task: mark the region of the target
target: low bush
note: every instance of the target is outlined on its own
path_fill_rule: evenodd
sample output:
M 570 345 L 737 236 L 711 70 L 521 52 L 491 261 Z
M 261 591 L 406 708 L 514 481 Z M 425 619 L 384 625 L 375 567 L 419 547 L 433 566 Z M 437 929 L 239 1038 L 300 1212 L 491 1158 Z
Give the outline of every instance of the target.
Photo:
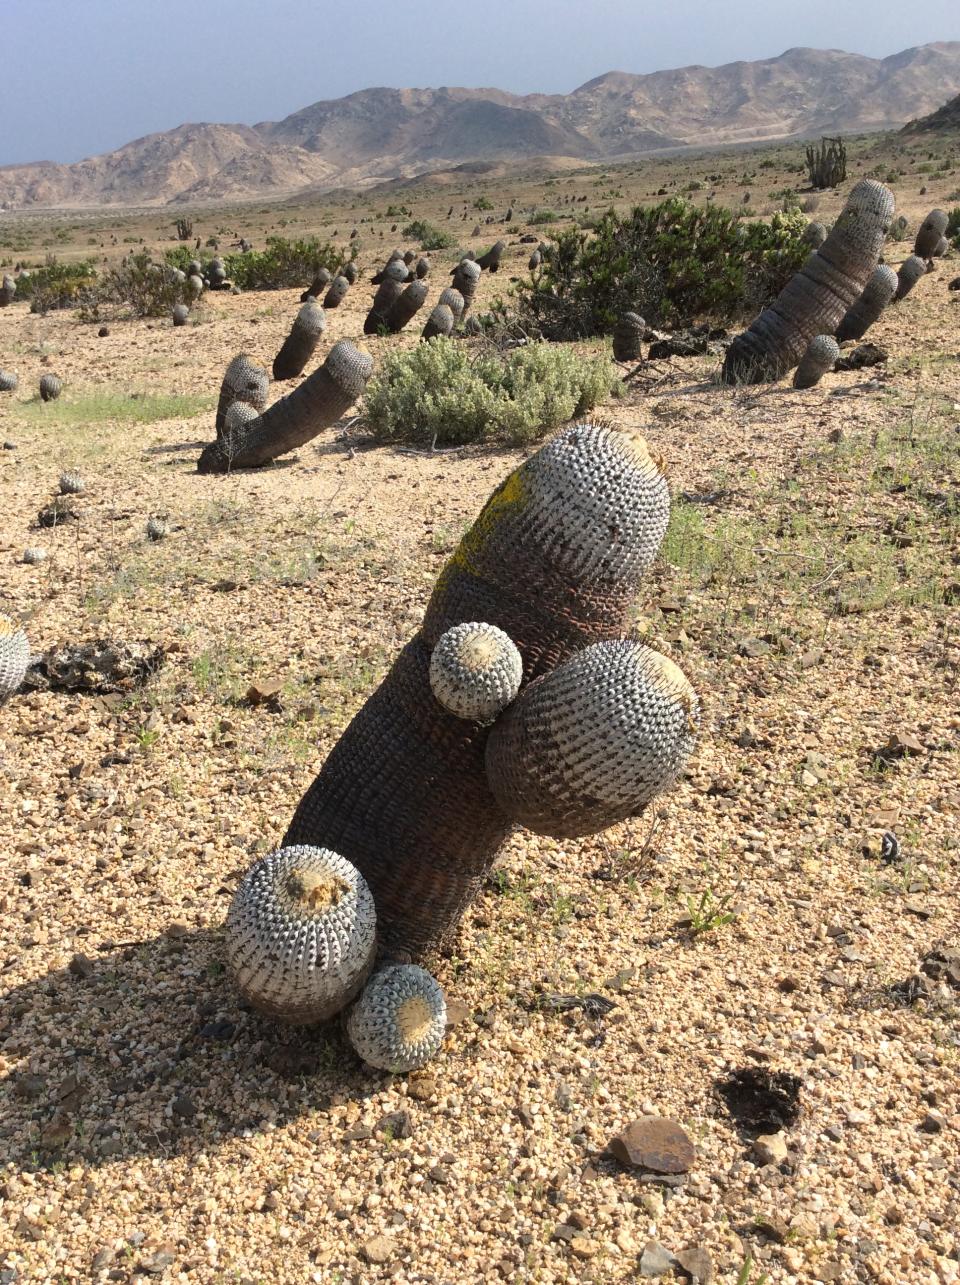
M 191 298 L 185 281 L 179 280 L 170 264 L 155 263 L 148 252 L 142 251 L 125 257 L 116 265 L 106 271 L 89 298 L 84 301 L 83 314 L 85 320 L 95 321 L 115 311 L 128 311 L 135 317 L 167 316 L 176 303 L 191 303 Z
M 559 221 L 560 215 L 552 209 L 540 208 L 533 211 L 528 221 L 529 224 L 536 226 L 555 223 Z
M 493 352 L 474 355 L 460 341 L 438 337 L 413 349 L 388 355 L 380 374 L 369 384 L 365 398 L 365 423 L 379 441 L 441 446 L 496 441 L 516 445 L 532 442 L 607 398 L 617 383 L 609 359 L 579 356 L 568 349 L 541 344 L 526 345 L 503 355 Z
M 544 250 L 540 273 L 518 288 L 518 318 L 528 330 L 551 339 L 571 339 L 609 333 L 624 311 L 637 310 L 653 325 L 681 326 L 703 319 L 726 321 L 754 314 L 777 294 L 810 252 L 802 239 L 807 220 L 800 212 L 775 213 L 768 222 L 746 222 L 735 212 L 712 204 L 702 209 L 676 196 L 651 207 L 638 206 L 623 216 L 611 210 L 599 219 L 592 234 L 574 228 L 558 234 L 555 242 Z
M 403 236 L 418 241 L 422 249 L 428 251 L 436 251 L 451 248 L 456 244 L 456 238 L 451 234 L 424 220 L 414 220 L 403 229 Z
M 30 300 L 30 312 L 42 314 L 52 310 L 75 307 L 86 299 L 94 287 L 97 274 L 92 262 L 61 263 L 51 256 L 43 266 L 31 269 L 17 277 L 16 301 Z
M 232 253 L 221 255 L 229 280 L 244 290 L 270 290 L 307 285 L 322 267 L 333 273 L 342 261 L 342 254 L 330 242 L 320 242 L 315 236 L 293 240 L 278 236 L 267 237 L 266 249 Z M 204 271 L 214 256 L 208 253 L 201 254 L 186 246 L 177 246 L 166 250 L 165 260 L 170 265 L 184 271 L 193 259 L 199 258 Z

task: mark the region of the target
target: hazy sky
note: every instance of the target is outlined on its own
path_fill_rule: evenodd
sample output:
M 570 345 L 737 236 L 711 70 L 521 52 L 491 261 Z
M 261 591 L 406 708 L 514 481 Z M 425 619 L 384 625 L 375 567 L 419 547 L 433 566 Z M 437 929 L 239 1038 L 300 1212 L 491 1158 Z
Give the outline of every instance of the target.
M 697 63 L 709 65 L 774 56 L 793 46 L 834 48 L 881 57 L 934 40 L 960 40 L 959 0 L 871 0 L 809 0 L 788 4 L 773 0 L 470 0 L 171 0 L 1 0 L 3 69 L 0 79 L 0 164 L 37 160 L 72 161 L 188 121 L 245 122 L 278 119 L 312 102 L 371 86 L 493 86 L 517 92 L 567 92 L 606 70 L 645 72 Z M 944 86 L 944 101 L 959 87 Z

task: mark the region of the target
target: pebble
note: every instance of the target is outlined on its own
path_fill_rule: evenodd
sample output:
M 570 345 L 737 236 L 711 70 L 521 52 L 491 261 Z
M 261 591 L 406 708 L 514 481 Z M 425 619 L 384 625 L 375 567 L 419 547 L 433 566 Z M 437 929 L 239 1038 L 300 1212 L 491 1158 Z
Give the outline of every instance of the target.
M 608 1152 L 625 1165 L 667 1175 L 686 1173 L 695 1162 L 696 1152 L 693 1144 L 684 1130 L 676 1121 L 660 1117 L 643 1116 L 629 1125 L 608 1144 Z
M 641 1277 L 651 1279 L 663 1276 L 677 1265 L 677 1259 L 658 1242 L 654 1241 L 648 1241 L 641 1254 L 639 1269 Z
M 711 1256 L 706 1249 L 696 1246 L 692 1246 L 679 1251 L 676 1256 L 677 1262 L 681 1269 L 699 1285 L 709 1285 L 713 1279 L 714 1269 Z
M 387 1263 L 396 1253 L 398 1248 L 396 1242 L 385 1236 L 377 1236 L 365 1242 L 363 1249 L 364 1256 L 369 1263 L 379 1265 Z
M 788 1154 L 787 1144 L 781 1133 L 760 1135 L 754 1140 L 752 1149 L 755 1157 L 763 1165 L 773 1164 L 778 1166 L 786 1161 Z

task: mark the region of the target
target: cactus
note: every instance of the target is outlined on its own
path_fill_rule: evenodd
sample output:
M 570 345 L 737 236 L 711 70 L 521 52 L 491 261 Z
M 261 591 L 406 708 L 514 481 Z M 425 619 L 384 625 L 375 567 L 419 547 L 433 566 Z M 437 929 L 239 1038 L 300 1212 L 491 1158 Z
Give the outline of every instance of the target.
M 875 269 L 893 213 L 893 196 L 886 187 L 872 180 L 863 180 L 853 188 L 844 208 L 822 246 L 811 253 L 771 306 L 764 310 L 747 331 L 736 337 L 726 351 L 721 377 L 724 383 L 755 383 L 778 379 L 799 363 L 814 336 L 833 332 L 862 292 Z
M 453 332 L 455 322 L 453 313 L 448 305 L 438 303 L 431 312 L 421 334 L 421 340 L 428 340 L 437 336 L 450 336 Z
M 66 471 L 59 476 L 58 485 L 59 491 L 61 495 L 75 495 L 83 494 L 86 488 L 82 476 L 78 473 L 74 471 Z
M 59 397 L 62 391 L 62 380 L 55 374 L 47 373 L 42 376 L 39 382 L 39 391 L 41 399 L 44 402 L 55 400 Z
M 207 270 L 207 275 L 211 290 L 217 290 L 224 288 L 227 276 L 224 261 L 219 258 L 215 258 L 210 263 Z
M 884 309 L 894 296 L 898 282 L 896 273 L 887 264 L 881 264 L 874 272 L 859 298 L 848 311 L 837 328 L 836 337 L 839 342 L 861 339 L 871 325 L 877 320 Z
M 189 293 L 194 300 L 198 299 L 203 291 L 203 281 L 201 275 L 191 273 L 187 278 L 187 285 Z
M 228 364 L 220 389 L 215 424 L 217 436 L 222 436 L 227 411 L 234 402 L 247 403 L 259 412 L 265 410 L 268 395 L 269 377 L 266 371 L 254 364 L 246 354 L 241 353 Z
M 402 292 L 389 309 L 385 318 L 386 329 L 391 333 L 399 333 L 421 308 L 425 302 L 428 292 L 428 286 L 426 282 L 419 280 L 414 280 L 404 288 Z
M 836 187 L 846 179 L 846 150 L 841 137 L 832 138 L 823 136 L 818 150 L 813 144 L 806 147 L 806 156 L 810 186 L 815 189 L 823 189 Z
M 640 360 L 642 337 L 646 330 L 646 321 L 635 312 L 627 312 L 618 321 L 613 332 L 613 355 L 616 362 L 627 362 Z
M 162 518 L 155 516 L 151 516 L 148 520 L 145 526 L 145 534 L 148 540 L 154 542 L 158 542 L 164 539 L 168 533 L 169 529 L 167 522 Z
M 946 235 L 942 235 L 936 245 L 932 253 L 932 257 L 943 257 L 949 249 L 950 243 Z
M 19 690 L 30 662 L 31 655 L 29 643 L 25 633 L 7 616 L 0 614 L 0 706 Z
M 431 653 L 429 675 L 431 691 L 443 707 L 458 718 L 489 724 L 516 698 L 523 676 L 523 662 L 519 651 L 508 635 L 496 627 L 480 622 L 468 622 L 450 628 L 441 635 Z
M 187 271 L 188 277 L 195 275 L 202 278 L 202 263 L 197 259 L 192 259 L 188 264 Z
M 28 546 L 23 552 L 21 561 L 27 565 L 38 565 L 46 561 L 48 556 L 47 552 L 43 547 L 37 546 Z
M 197 468 L 200 473 L 222 473 L 234 468 L 259 467 L 311 440 L 324 428 L 339 419 L 361 394 L 372 372 L 372 359 L 346 340 L 340 340 L 330 351 L 324 363 L 291 392 L 260 415 L 207 446 L 199 457 Z
M 349 285 L 355 284 L 359 274 L 359 271 L 355 261 L 351 260 L 344 264 L 339 274 L 345 279 Z
M 237 400 L 231 403 L 224 418 L 224 435 L 229 435 L 258 418 L 261 412 L 248 403 Z
M 458 325 L 465 309 L 465 300 L 460 291 L 451 286 L 445 288 L 439 296 L 438 305 L 443 305 L 450 309 L 454 319 L 454 327 Z
M 12 392 L 16 390 L 18 386 L 18 376 L 14 373 L 0 370 L 0 392 Z
M 475 314 L 469 314 L 466 319 L 463 328 L 464 334 L 471 337 L 477 337 L 483 334 L 484 330 L 484 324 L 480 317 Z
M 462 295 L 464 302 L 464 313 L 470 309 L 481 274 L 481 269 L 475 262 L 465 259 L 460 262 L 454 272 L 452 286 Z
M 351 284 L 345 275 L 338 275 L 332 282 L 323 300 L 323 309 L 333 309 L 339 306 L 348 293 Z
M 531 272 L 540 267 L 542 260 L 542 254 L 540 250 L 536 249 L 531 254 L 528 261 L 528 268 Z
M 326 319 L 322 307 L 314 301 L 307 301 L 298 312 L 291 330 L 273 361 L 272 372 L 274 380 L 282 381 L 293 378 L 301 374 L 314 352 L 326 325 Z
M 410 272 L 399 251 L 395 251 L 393 256 L 388 261 L 386 265 L 371 278 L 371 284 L 380 285 L 388 281 L 393 281 L 404 285 L 410 277 Z
M 16 291 L 16 280 L 5 273 L 0 282 L 0 307 L 5 307 L 12 303 L 15 297 Z
M 499 239 L 486 253 L 479 257 L 476 261 L 479 267 L 483 270 L 487 270 L 493 273 L 498 272 L 503 253 L 506 248 L 506 243 Z
M 231 904 L 226 923 L 226 959 L 240 992 L 257 1010 L 269 1016 L 297 1024 L 309 1024 L 332 1017 L 349 1003 L 362 987 L 374 961 L 376 916 L 369 888 L 353 865 L 327 848 L 286 847 L 255 862 L 244 877 Z
M 902 264 L 898 273 L 898 283 L 894 298 L 895 302 L 905 298 L 913 289 L 919 280 L 926 274 L 927 265 L 924 259 L 916 255 L 910 255 Z
M 941 209 L 934 209 L 927 216 L 921 225 L 916 235 L 913 253 L 921 258 L 926 259 L 934 257 L 937 246 L 947 229 L 949 219 L 947 213 Z
M 417 257 L 416 252 L 412 250 L 408 250 L 403 253 L 402 258 L 405 265 L 409 268 L 413 265 Z
M 186 325 L 189 318 L 190 309 L 185 303 L 176 303 L 172 309 L 172 322 L 174 327 L 178 327 Z
M 828 234 L 826 226 L 821 221 L 811 221 L 804 230 L 801 240 L 812 249 L 817 249 L 823 244 L 826 239 Z
M 796 369 L 792 385 L 799 390 L 812 387 L 819 383 L 824 374 L 832 369 L 840 354 L 839 345 L 834 337 L 826 334 L 814 337 Z
M 426 258 L 420 257 L 417 261 L 415 267 L 415 277 L 419 280 L 423 280 L 428 276 L 430 268 L 430 263 Z
M 303 292 L 300 297 L 300 302 L 305 304 L 311 297 L 315 300 L 319 298 L 321 294 L 328 286 L 332 279 L 332 274 L 325 268 L 320 268 L 314 277 L 308 289 Z
M 484 621 L 503 631 L 520 650 L 528 683 L 594 642 L 622 637 L 640 581 L 659 549 L 669 518 L 669 488 L 642 441 L 601 426 L 579 423 L 563 431 L 530 457 L 498 487 L 438 578 L 421 629 L 399 655 L 388 675 L 351 722 L 296 810 L 284 842 L 332 845 L 356 865 L 370 886 L 377 907 L 378 934 L 385 953 L 397 959 L 419 958 L 434 949 L 461 916 L 514 824 L 494 798 L 483 763 L 489 728 L 467 722 L 446 711 L 432 695 L 429 676 L 432 652 L 448 629 L 465 621 Z
M 377 290 L 370 309 L 364 322 L 363 331 L 365 335 L 375 335 L 383 328 L 388 328 L 388 315 L 390 311 L 400 298 L 404 291 L 403 285 L 393 277 L 385 277 L 382 281 Z
M 594 643 L 530 685 L 495 724 L 486 745 L 486 773 L 494 795 L 503 812 L 533 831 L 559 839 L 591 834 L 642 812 L 649 802 L 673 783 L 692 749 L 698 722 L 698 700 L 686 677 L 670 659 L 637 642 L 616 640 Z
M 348 1039 L 359 1057 L 370 1066 L 394 1073 L 404 1073 L 419 1069 L 437 1053 L 444 1039 L 446 1027 L 446 1005 L 442 988 L 427 971 L 415 965 L 394 965 L 375 973 L 348 1014 L 346 1025 Z
M 177 236 L 180 241 L 186 241 L 192 238 L 193 226 L 192 220 L 181 217 L 176 220 L 176 225 Z

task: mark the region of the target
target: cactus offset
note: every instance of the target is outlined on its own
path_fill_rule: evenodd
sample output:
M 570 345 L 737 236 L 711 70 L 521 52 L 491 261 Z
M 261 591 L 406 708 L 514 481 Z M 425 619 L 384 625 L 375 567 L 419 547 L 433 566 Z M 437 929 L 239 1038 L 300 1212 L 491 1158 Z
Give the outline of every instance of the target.
M 41 399 L 44 402 L 55 400 L 59 397 L 62 391 L 62 381 L 57 375 L 48 373 L 43 375 L 39 382 L 39 391 Z
M 441 293 L 438 300 L 438 306 L 443 305 L 450 309 L 454 319 L 454 327 L 458 325 L 465 309 L 465 300 L 460 291 L 451 286 L 445 288 Z
M 344 265 L 340 271 L 340 275 L 347 281 L 348 285 L 355 284 L 359 274 L 359 271 L 355 261 L 351 260 Z
M 145 533 L 148 539 L 153 542 L 158 542 L 164 539 L 168 533 L 169 529 L 167 522 L 163 519 L 152 515 L 148 520 L 145 527 Z
M 862 292 L 875 269 L 893 213 L 893 196 L 883 185 L 871 180 L 863 180 L 854 187 L 844 208 L 822 246 L 810 254 L 801 269 L 792 277 L 774 303 L 762 312 L 749 329 L 735 338 L 726 351 L 721 378 L 725 383 L 754 383 L 778 379 L 799 363 L 815 335 L 832 333 Z
M 370 979 L 347 1017 L 346 1028 L 348 1039 L 359 1057 L 370 1066 L 393 1073 L 404 1073 L 418 1069 L 427 1063 L 439 1050 L 446 1032 L 446 1005 L 442 988 L 427 971 L 415 965 L 394 965 L 375 973 Z
M 428 294 L 428 284 L 421 280 L 414 280 L 406 286 L 387 312 L 384 323 L 389 333 L 399 333 L 421 308 Z
M 822 222 L 816 221 L 811 221 L 804 230 L 801 238 L 804 243 L 813 249 L 818 249 L 824 242 L 828 235 L 826 226 Z
M 180 327 L 186 325 L 189 318 L 190 309 L 185 303 L 176 303 L 172 309 L 172 321 L 174 327 Z
M 498 271 L 503 254 L 506 248 L 506 243 L 499 239 L 487 252 L 479 257 L 476 261 L 479 267 L 483 270 L 487 270 L 494 274 Z
M 350 283 L 344 275 L 338 275 L 332 282 L 323 300 L 323 309 L 333 309 L 339 306 L 349 291 Z
M 201 275 L 191 273 L 187 278 L 187 285 L 189 293 L 194 300 L 198 299 L 203 291 L 203 281 Z
M 375 335 L 382 329 L 389 329 L 388 316 L 393 307 L 404 293 L 404 286 L 393 277 L 388 276 L 383 279 L 376 292 L 370 309 L 364 322 L 363 331 L 365 335 Z
M 0 706 L 19 690 L 30 662 L 31 655 L 29 643 L 25 633 L 7 616 L 0 614 Z
M 913 289 L 921 278 L 926 274 L 927 264 L 924 259 L 915 254 L 908 257 L 902 264 L 898 273 L 898 282 L 894 297 L 895 302 L 905 298 Z
M 314 352 L 325 329 L 326 319 L 322 307 L 314 301 L 307 301 L 298 312 L 291 330 L 273 361 L 272 372 L 274 380 L 285 380 L 293 378 L 301 374 Z
M 481 270 L 477 263 L 468 259 L 463 259 L 454 271 L 452 285 L 462 296 L 464 301 L 464 312 L 468 311 L 472 303 L 481 274 Z
M 794 375 L 793 386 L 799 389 L 814 387 L 828 371 L 832 370 L 840 354 L 839 346 L 835 338 L 829 335 L 819 335 L 812 340 L 798 366 Z
M 353 866 L 333 851 L 302 846 L 284 848 L 255 862 L 241 882 L 228 913 L 226 925 L 226 954 L 228 965 L 242 994 L 259 1012 L 288 1022 L 307 1025 L 332 1017 L 349 1003 L 362 987 L 374 961 L 376 916 L 369 888 Z
M 941 209 L 934 209 L 927 216 L 918 230 L 915 241 L 913 254 L 925 260 L 934 257 L 938 244 L 946 232 L 949 220 L 947 213 Z
M 259 412 L 266 408 L 269 385 L 269 376 L 265 370 L 254 364 L 246 354 L 241 353 L 228 364 L 220 389 L 215 424 L 217 437 L 223 432 L 227 410 L 235 402 L 244 402 L 255 408 Z
M 860 296 L 841 321 L 836 331 L 836 338 L 840 343 L 850 340 L 859 340 L 877 319 L 894 296 L 898 282 L 896 273 L 889 265 L 881 264 L 874 272 Z
M 420 280 L 424 279 L 428 276 L 430 268 L 429 262 L 426 258 L 422 257 L 417 260 L 415 267 L 415 273 L 416 279 Z
M 324 363 L 285 397 L 276 402 L 265 412 L 207 446 L 199 458 L 197 468 L 200 473 L 221 473 L 236 468 L 259 467 L 311 440 L 324 428 L 338 420 L 361 394 L 372 372 L 372 360 L 346 340 L 340 340 L 330 351 Z
M 303 292 L 300 299 L 301 304 L 306 302 L 308 298 L 319 299 L 321 294 L 329 285 L 332 279 L 332 274 L 325 268 L 320 268 L 315 275 L 308 289 Z
M 618 321 L 613 332 L 613 351 L 614 359 L 619 362 L 635 361 L 640 359 L 642 338 L 646 330 L 646 321 L 635 312 L 627 312 Z
M 517 696 L 523 676 L 523 663 L 519 650 L 503 630 L 481 622 L 468 622 L 451 627 L 441 635 L 431 653 L 429 675 L 432 693 L 444 708 L 458 717 L 482 723 L 492 722 Z
M 0 282 L 0 307 L 5 307 L 11 304 L 15 298 L 16 290 L 16 280 L 5 273 Z
M 16 390 L 18 386 L 18 376 L 14 373 L 0 370 L 0 392 L 12 392 Z
M 950 246 L 950 243 L 946 235 L 942 235 L 939 240 L 933 251 L 932 257 L 943 257 L 947 252 Z
M 453 313 L 449 306 L 438 303 L 431 312 L 421 334 L 422 340 L 428 340 L 437 336 L 449 336 L 453 333 L 455 322 Z
M 58 479 L 58 488 L 61 495 L 76 495 L 83 494 L 86 488 L 82 476 L 77 472 L 72 470 L 63 472 Z

